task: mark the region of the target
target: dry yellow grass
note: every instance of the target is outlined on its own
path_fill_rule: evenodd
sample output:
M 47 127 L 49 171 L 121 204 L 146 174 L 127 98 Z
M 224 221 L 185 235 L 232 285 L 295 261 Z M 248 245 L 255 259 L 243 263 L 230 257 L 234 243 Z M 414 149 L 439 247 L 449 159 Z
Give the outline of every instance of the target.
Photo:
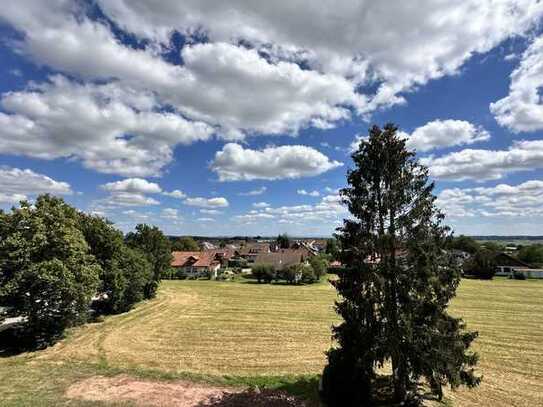
M 334 290 L 326 283 L 310 286 L 275 286 L 244 283 L 225 283 L 205 281 L 165 281 L 162 285 L 158 298 L 126 314 L 107 318 L 105 322 L 89 325 L 76 329 L 68 339 L 34 357 L 31 363 L 36 367 L 65 362 L 69 365 L 95 363 L 121 369 L 151 369 L 172 373 L 187 372 L 205 374 L 238 376 L 283 375 L 320 373 L 325 361 L 324 353 L 330 346 L 330 326 L 336 319 L 332 306 L 335 296 Z M 484 374 L 483 384 L 474 391 L 463 390 L 449 395 L 456 406 L 543 406 L 543 281 L 514 281 L 501 279 L 492 281 L 463 280 L 451 310 L 454 314 L 463 316 L 471 328 L 480 332 L 476 347 L 481 357 L 479 370 Z M 0 360 L 0 379 L 2 374 L 4 361 Z
M 66 359 L 98 362 L 102 357 L 108 364 L 120 367 L 141 367 L 159 369 L 174 372 L 186 372 L 225 375 L 274 375 L 316 373 L 322 369 L 324 361 L 324 351 L 331 347 L 330 327 L 335 317 L 333 309 L 334 291 L 326 283 L 310 286 L 262 285 L 247 283 L 220 283 L 205 281 L 166 281 L 163 285 L 157 300 L 136 309 L 128 314 L 108 318 L 105 323 L 88 325 L 78 330 L 72 338 L 57 345 L 42 355 L 43 359 Z

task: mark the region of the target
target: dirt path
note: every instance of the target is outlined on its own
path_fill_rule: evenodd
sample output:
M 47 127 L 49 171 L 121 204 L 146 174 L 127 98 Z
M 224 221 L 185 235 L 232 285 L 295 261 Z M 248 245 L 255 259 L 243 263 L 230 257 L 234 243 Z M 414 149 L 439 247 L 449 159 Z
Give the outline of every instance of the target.
M 300 400 L 281 392 L 266 390 L 262 392 L 205 385 L 186 381 L 164 382 L 136 379 L 126 375 L 121 375 L 114 377 L 96 376 L 73 384 L 67 390 L 65 396 L 70 399 L 118 403 L 123 402 L 130 402 L 139 407 L 224 407 L 237 406 L 242 407 L 246 406 L 257 407 L 261 406 L 280 407 L 302 407 L 306 405 Z

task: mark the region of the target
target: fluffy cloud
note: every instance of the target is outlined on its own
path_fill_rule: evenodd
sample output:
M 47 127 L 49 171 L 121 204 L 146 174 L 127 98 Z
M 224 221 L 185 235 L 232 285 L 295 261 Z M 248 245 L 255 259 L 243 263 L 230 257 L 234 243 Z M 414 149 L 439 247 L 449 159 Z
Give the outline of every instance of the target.
M 252 206 L 256 208 L 265 208 L 271 206 L 268 203 L 264 202 L 255 202 L 257 203 L 253 203 Z
M 493 187 L 487 187 L 467 188 L 463 189 L 457 188 L 444 190 L 439 194 L 436 202 L 446 214 L 451 217 L 524 217 L 543 216 L 543 209 L 540 204 L 543 200 L 543 181 L 537 180 L 530 180 L 517 185 L 503 184 L 499 184 Z
M 297 194 L 302 195 L 316 197 L 320 196 L 320 195 L 319 191 L 314 190 L 309 192 L 304 189 L 299 189 L 298 191 L 297 189 Z
M 215 222 L 216 220 L 217 219 L 206 217 L 203 217 L 195 219 L 199 222 Z
M 18 48 L 39 62 L 86 79 L 117 79 L 131 87 L 156 93 L 164 104 L 173 105 L 185 116 L 219 126 L 223 136 L 231 139 L 244 137 L 245 132 L 275 134 L 286 132 L 296 133 L 299 128 L 309 125 L 326 128 L 333 126 L 334 121 L 350 118 L 348 106 L 360 108 L 365 102 L 365 98 L 356 93 L 352 82 L 340 75 L 302 69 L 295 63 L 287 61 L 271 62 L 255 50 L 224 42 L 187 44 L 181 52 L 184 65 L 174 65 L 165 61 L 152 49 L 136 49 L 123 45 L 104 24 L 84 18 L 74 4 L 70 6 L 66 2 L 54 1 L 45 6 L 34 0 L 25 0 L 19 6 L 17 12 L 10 10 L 0 11 L 0 15 L 26 36 Z M 254 103 L 254 94 L 258 95 L 259 103 Z
M 288 178 L 297 178 L 318 175 L 332 169 L 344 165 L 337 161 L 331 161 L 328 157 L 311 147 L 298 145 L 288 145 L 276 147 L 267 147 L 261 150 L 246 149 L 239 144 L 229 143 L 224 146 L 222 150 L 217 152 L 210 168 L 217 173 L 220 181 L 232 181 L 262 179 L 272 180 Z
M 133 220 L 140 221 L 144 221 L 149 219 L 149 215 L 131 209 L 129 210 L 122 211 L 122 214 L 128 217 Z
M 461 180 L 471 179 L 479 181 L 502 178 L 505 174 L 512 172 L 534 170 L 532 169 L 543 168 L 543 140 L 534 140 L 530 141 L 517 141 L 507 150 L 498 150 L 466 149 L 439 157 L 429 157 L 421 160 L 421 163 L 429 167 L 431 176 L 442 179 Z
M 8 203 L 13 204 L 26 199 L 30 196 L 35 196 L 44 193 L 67 195 L 72 193 L 69 183 L 57 181 L 45 175 L 37 173 L 29 169 L 24 169 L 4 167 L 0 167 L 0 203 Z
M 530 0 L 505 0 L 497 2 L 486 0 L 474 0 L 459 2 L 447 2 L 432 0 L 420 0 L 414 2 L 383 1 L 379 2 L 343 0 L 326 2 L 316 7 L 310 0 L 280 0 L 264 6 L 260 3 L 241 0 L 206 2 L 195 0 L 179 2 L 172 0 L 150 5 L 147 0 L 123 1 L 99 0 L 103 10 L 124 29 L 157 42 L 168 44 L 171 32 L 176 29 L 187 35 L 203 32 L 213 41 L 244 41 L 252 44 L 272 59 L 302 60 L 313 69 L 343 75 L 358 83 L 370 81 L 383 82 L 372 99 L 369 108 L 401 102 L 398 92 L 454 72 L 474 53 L 487 51 L 509 37 L 523 33 L 533 27 L 543 10 L 543 4 Z M 381 27 L 387 27 L 387 35 L 382 35 Z
M 343 217 L 348 215 L 348 212 L 341 202 L 339 195 L 327 195 L 322 197 L 320 202 L 314 205 L 301 205 L 274 207 L 262 205 L 244 214 L 236 216 L 235 219 L 240 222 L 251 222 L 271 220 L 278 223 L 284 223 L 300 225 L 309 223 L 320 222 L 334 223 L 338 221 Z
M 163 195 L 179 199 L 182 199 L 186 197 L 186 194 L 181 191 L 176 189 L 170 192 L 164 192 L 162 193 Z
M 80 159 L 86 167 L 102 172 L 123 175 L 156 175 L 172 158 L 173 147 L 179 144 L 188 144 L 209 138 L 212 132 L 210 127 L 200 122 L 190 122 L 175 114 L 155 112 L 156 102 L 152 94 L 137 92 L 114 83 L 101 85 L 75 83 L 61 76 L 53 76 L 48 83 L 30 86 L 28 90 L 3 94 L 1 104 L 8 114 L 0 112 L 0 153 L 23 155 L 46 159 L 65 157 L 75 157 Z
M 198 85 L 198 106 L 186 106 L 184 94 L 177 102 L 178 108 L 190 116 L 222 127 L 226 138 L 242 138 L 240 131 L 274 134 L 296 132 L 299 128 L 311 125 L 317 127 L 328 128 L 336 121 L 350 118 L 350 113 L 344 106 L 363 106 L 364 98 L 354 92 L 353 84 L 340 76 L 302 69 L 295 63 L 281 61 L 274 64 L 270 63 L 256 51 L 224 43 L 190 45 L 182 50 L 182 55 L 186 69 L 190 70 L 193 79 Z M 255 103 L 254 96 L 258 94 L 258 103 Z
M 130 178 L 119 181 L 107 183 L 101 186 L 104 190 L 111 192 L 118 192 L 141 193 L 143 194 L 148 193 L 158 193 L 163 192 L 161 188 L 158 184 L 150 182 L 144 179 L 138 178 Z
M 103 200 L 95 202 L 96 208 L 110 209 L 112 208 L 128 206 L 143 206 L 158 205 L 161 203 L 153 198 L 143 195 L 145 194 L 137 193 L 120 192 L 118 193 L 113 193 L 109 196 Z
M 141 178 L 129 178 L 122 180 L 101 185 L 101 188 L 111 194 L 107 197 L 94 203 L 101 209 L 108 209 L 117 207 L 132 206 L 142 206 L 157 205 L 161 203 L 153 198 L 146 196 L 146 194 L 157 194 L 162 193 L 162 189 L 158 184 L 150 182 Z
M 230 139 L 261 133 L 295 133 L 302 127 L 330 128 L 336 121 L 350 118 L 350 110 L 365 115 L 378 108 L 404 102 L 401 94 L 433 79 L 454 73 L 474 54 L 488 51 L 507 38 L 524 33 L 534 26 L 543 13 L 543 4 L 534 0 L 473 0 L 461 2 L 444 2 L 436 0 L 418 0 L 415 4 L 395 1 L 363 2 L 348 0 L 328 2 L 317 7 L 310 0 L 278 1 L 265 5 L 238 0 L 232 2 L 166 1 L 151 5 L 147 0 L 123 1 L 102 0 L 97 3 L 118 27 L 149 40 L 146 47 L 131 47 L 121 43 L 104 22 L 88 19 L 80 2 L 20 0 L 17 7 L 0 9 L 0 17 L 24 34 L 23 39 L 15 42 L 19 50 L 37 62 L 85 79 L 118 80 L 124 85 L 156 94 L 162 105 L 172 106 L 190 120 L 200 120 L 217 127 L 219 133 Z M 162 53 L 171 50 L 170 34 L 177 30 L 190 39 L 181 50 L 182 65 L 171 64 L 162 57 Z M 204 44 L 196 40 L 203 34 L 209 40 Z M 378 89 L 365 95 L 361 89 Z M 387 35 L 382 35 L 382 26 L 387 26 Z M 144 175 L 141 171 L 131 175 Z
M 535 40 L 524 53 L 519 66 L 515 69 L 511 75 L 511 82 L 508 96 L 490 105 L 490 109 L 493 114 L 500 125 L 508 128 L 514 132 L 526 132 L 539 130 L 543 129 L 543 102 L 539 90 L 543 85 L 543 35 Z
M 355 136 L 355 137 L 349 146 L 348 151 L 351 154 L 358 150 L 360 143 L 363 140 L 367 140 L 368 138 L 368 136 L 359 134 Z
M 490 134 L 481 127 L 478 127 L 469 122 L 460 120 L 435 120 L 417 128 L 410 134 L 403 132 L 399 133 L 407 139 L 407 147 L 422 152 L 440 148 L 472 144 L 481 141 L 486 141 L 490 139 Z
M 200 212 L 206 214 L 211 215 L 215 215 L 222 214 L 222 212 L 218 210 L 214 209 L 200 209 Z
M 172 220 L 176 220 L 180 219 L 180 215 L 178 214 L 178 210 L 174 208 L 165 208 L 161 211 L 160 216 L 161 218 L 166 219 Z
M 242 192 L 237 195 L 244 196 L 255 196 L 263 194 L 267 189 L 268 188 L 264 186 L 247 192 Z
M 183 201 L 186 205 L 200 207 L 205 208 L 228 207 L 229 203 L 227 199 L 223 197 L 208 198 L 196 197 L 188 198 Z

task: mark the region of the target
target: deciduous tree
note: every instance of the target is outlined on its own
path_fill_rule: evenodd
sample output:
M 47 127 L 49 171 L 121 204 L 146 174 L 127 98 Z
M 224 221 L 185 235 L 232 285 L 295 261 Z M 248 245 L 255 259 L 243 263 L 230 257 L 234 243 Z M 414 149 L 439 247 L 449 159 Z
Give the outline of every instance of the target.
M 146 298 L 151 298 L 155 296 L 157 288 L 162 276 L 167 272 L 170 267 L 172 257 L 171 252 L 171 246 L 169 241 L 159 228 L 155 226 L 151 226 L 143 224 L 136 225 L 136 231 L 127 234 L 126 238 L 127 246 L 140 250 L 147 258 L 152 267 L 153 273 L 153 278 L 146 288 Z
M 85 322 L 87 318 L 91 299 L 97 290 L 101 269 L 95 259 L 89 252 L 89 248 L 82 233 L 79 229 L 79 213 L 59 198 L 43 195 L 38 197 L 34 205 L 23 201 L 20 208 L 14 208 L 11 213 L 0 215 L 0 302 L 9 305 L 16 314 L 26 319 L 26 330 L 30 337 L 38 343 L 46 343 L 62 334 L 65 328 Z
M 175 239 L 172 244 L 172 250 L 177 251 L 199 251 L 200 249 L 198 244 L 193 238 L 189 236 L 184 236 L 186 237 L 180 237 Z

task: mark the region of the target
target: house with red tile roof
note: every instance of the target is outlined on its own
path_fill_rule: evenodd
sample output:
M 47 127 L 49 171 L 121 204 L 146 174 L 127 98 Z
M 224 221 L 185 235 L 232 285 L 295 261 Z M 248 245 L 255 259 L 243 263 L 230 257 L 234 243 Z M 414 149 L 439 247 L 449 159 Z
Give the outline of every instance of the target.
M 215 278 L 221 265 L 221 261 L 217 259 L 215 251 L 173 251 L 172 256 L 171 267 L 189 276 L 197 277 L 206 276 L 210 276 L 211 278 Z

